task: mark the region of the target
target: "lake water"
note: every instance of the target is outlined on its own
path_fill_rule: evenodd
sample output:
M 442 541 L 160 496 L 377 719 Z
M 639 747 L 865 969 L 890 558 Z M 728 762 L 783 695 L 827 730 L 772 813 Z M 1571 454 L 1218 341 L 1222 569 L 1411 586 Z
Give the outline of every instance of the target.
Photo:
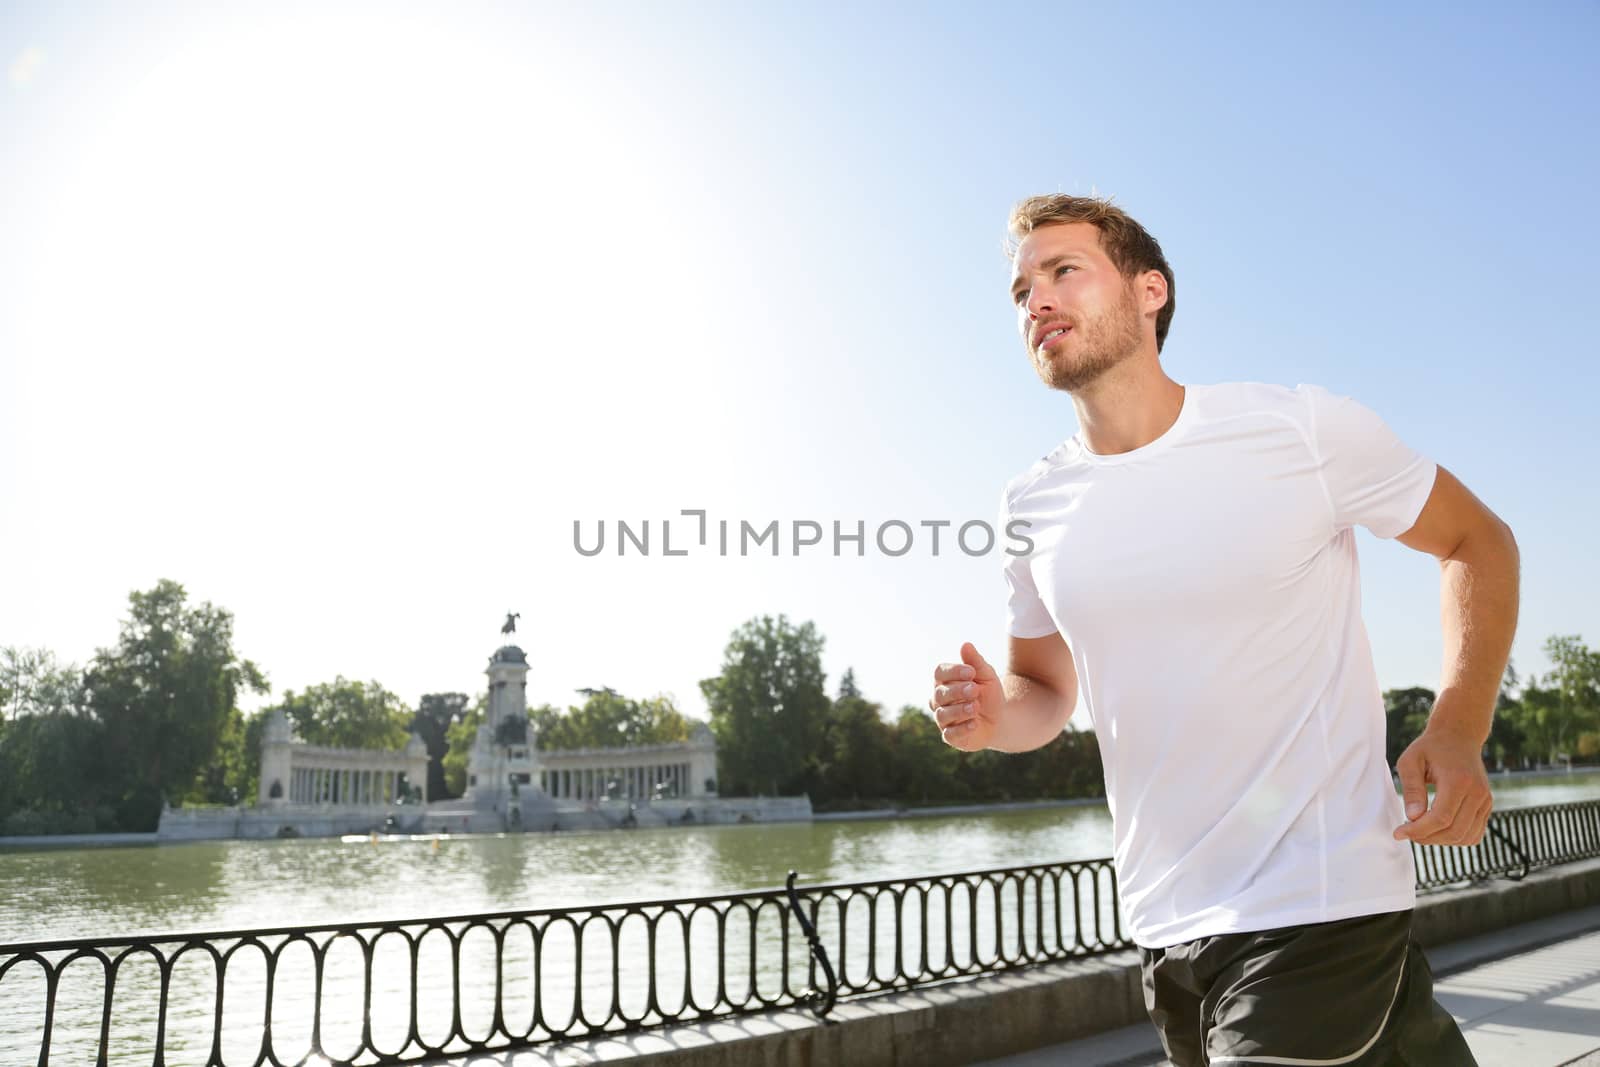
M 863 881 L 1110 856 L 1112 825 L 1103 805 L 1084 805 L 921 818 L 424 840 L 217 842 L 87 849 L 57 848 L 0 851 L 0 944 L 54 939 L 388 920 L 694 896 L 780 885 L 791 867 L 808 883 Z M 1501 809 L 1600 797 L 1600 771 L 1555 777 L 1496 780 L 1496 807 Z M 0 984 L 0 1061 L 26 1049 L 38 1022 L 10 1008 L 33 1000 L 19 969 Z M 56 1048 L 78 1052 L 97 1029 L 98 993 L 88 987 L 72 995 L 85 1032 Z M 174 1007 L 173 1028 L 195 1027 L 190 1048 L 209 1046 L 209 1005 L 214 992 L 191 1012 Z M 342 987 L 359 1005 L 363 981 L 354 964 L 324 992 L 324 1011 Z M 117 1041 L 111 1062 L 149 1062 L 147 1037 Z M 152 1021 L 130 998 L 118 1024 L 135 1029 Z M 494 964 L 474 964 L 492 988 Z M 642 994 L 642 981 L 624 978 L 634 994 Z M 143 983 L 154 989 L 153 965 Z

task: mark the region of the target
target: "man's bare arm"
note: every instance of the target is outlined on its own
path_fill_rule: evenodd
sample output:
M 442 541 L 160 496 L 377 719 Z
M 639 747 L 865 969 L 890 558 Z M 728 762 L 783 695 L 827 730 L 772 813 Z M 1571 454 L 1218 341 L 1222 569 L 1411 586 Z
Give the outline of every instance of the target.
M 1409 547 L 1433 555 L 1441 561 L 1441 608 L 1443 659 L 1440 688 L 1424 732 L 1397 760 L 1408 821 L 1395 829 L 1395 837 L 1424 844 L 1473 845 L 1481 841 L 1494 802 L 1480 752 L 1490 732 L 1499 686 L 1508 658 L 1518 616 L 1520 555 L 1510 529 L 1441 465 L 1429 497 L 1414 525 L 1398 538 Z M 1426 786 L 1431 782 L 1437 789 L 1432 807 L 1428 809 Z
M 935 671 L 936 688 L 929 704 L 945 742 L 966 752 L 989 748 L 1009 752 L 1029 751 L 1049 743 L 1065 729 L 1076 704 L 1077 678 L 1070 651 L 1059 633 L 1040 638 L 1010 638 L 1010 661 L 1003 679 L 970 642 L 961 647 L 961 662 L 939 664 Z
M 1075 667 L 1069 649 L 1060 633 L 1036 639 L 1011 638 L 1008 668 L 1002 680 L 1006 699 L 998 718 L 995 734 L 988 748 L 1014 753 L 1037 749 L 1053 741 L 1066 728 L 1075 708 L 1078 687 Z

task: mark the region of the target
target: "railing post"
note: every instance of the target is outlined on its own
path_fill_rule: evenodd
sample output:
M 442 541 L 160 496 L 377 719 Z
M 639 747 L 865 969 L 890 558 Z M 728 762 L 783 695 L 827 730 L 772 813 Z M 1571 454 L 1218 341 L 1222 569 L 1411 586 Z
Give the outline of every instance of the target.
M 833 1008 L 836 1002 L 838 982 L 827 954 L 811 918 L 807 916 L 801 904 L 795 885 L 798 876 L 796 871 L 789 870 L 785 883 L 789 904 L 806 937 L 811 956 L 822 970 L 827 988 L 819 991 L 814 987 L 808 991 L 804 999 L 807 1004 L 819 1018 L 825 1017 Z

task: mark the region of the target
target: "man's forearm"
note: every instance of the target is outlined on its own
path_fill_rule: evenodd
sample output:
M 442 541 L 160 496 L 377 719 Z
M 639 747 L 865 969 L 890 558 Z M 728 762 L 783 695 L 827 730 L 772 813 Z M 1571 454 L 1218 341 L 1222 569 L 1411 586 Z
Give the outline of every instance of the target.
M 1444 728 L 1465 735 L 1481 746 L 1489 735 L 1500 685 L 1508 659 L 1518 616 L 1520 555 L 1508 525 L 1483 526 L 1467 537 L 1453 553 L 1441 561 L 1443 664 L 1439 695 L 1428 726 Z
M 998 715 L 994 737 L 988 748 L 1010 753 L 1024 752 L 1043 747 L 1061 734 L 1072 714 L 1075 694 L 1063 695 L 1051 686 L 1019 674 L 1008 672 L 1001 678 L 1006 700 Z

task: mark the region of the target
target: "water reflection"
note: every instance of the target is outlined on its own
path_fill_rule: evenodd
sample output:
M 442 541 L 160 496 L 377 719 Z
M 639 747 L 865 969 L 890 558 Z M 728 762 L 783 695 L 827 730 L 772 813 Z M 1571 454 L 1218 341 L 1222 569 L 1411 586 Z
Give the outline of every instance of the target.
M 558 907 L 580 903 L 692 896 L 781 885 L 791 867 L 808 883 L 869 880 L 1108 856 L 1111 851 L 1110 817 L 1102 804 L 954 816 L 745 826 L 651 828 L 620 832 L 538 834 L 395 841 L 308 840 L 204 843 L 93 849 L 12 850 L 0 852 L 0 943 L 74 937 L 400 919 L 439 915 Z M 1495 780 L 1496 804 L 1501 809 L 1600 796 L 1600 772 L 1550 778 Z
M 363 922 L 705 895 L 780 886 L 791 867 L 808 883 L 866 881 L 1109 856 L 1111 824 L 1104 806 L 1090 805 L 929 818 L 389 841 L 364 839 L 209 843 L 105 849 L 51 849 L 0 853 L 0 943 L 75 937 Z M 879 959 L 901 952 L 990 956 L 995 950 L 994 922 L 980 918 L 970 945 L 965 911 L 1024 916 L 1025 926 L 1009 936 L 1035 938 L 1033 907 L 1018 909 L 1014 884 L 995 894 L 930 894 L 926 947 L 912 906 L 899 929 L 897 896 L 854 900 L 818 915 L 822 932 L 844 973 L 860 979 L 869 967 L 867 911 L 876 913 Z M 348 1008 L 371 995 L 375 1030 L 402 1036 L 410 1020 L 405 965 L 377 967 L 370 991 L 348 946 L 333 946 L 322 994 L 324 1018 L 358 1019 Z M 597 1004 L 644 1002 L 651 969 L 643 920 L 635 916 L 617 938 L 625 959 L 612 986 L 609 943 L 585 944 L 582 975 L 564 990 L 558 978 L 544 995 Z M 176 965 L 168 1023 L 169 1052 L 209 1048 L 217 979 L 198 954 Z M 148 1062 L 156 1017 L 154 962 L 134 960 L 121 978 L 113 1029 L 114 1064 Z M 671 1003 L 682 1000 L 686 979 L 698 1003 L 712 1004 L 716 985 L 715 938 L 708 912 L 689 933 L 695 949 L 685 957 L 670 935 L 659 941 L 655 977 Z M 100 1025 L 100 976 L 76 965 L 64 975 L 58 1002 L 59 1054 L 92 1057 Z M 510 1002 L 531 1012 L 531 945 L 513 951 L 510 970 L 497 969 L 486 930 L 477 944 L 463 942 L 459 988 L 484 989 L 502 981 Z M 779 954 L 786 943 L 776 925 L 756 916 L 757 958 L 728 960 L 726 977 L 742 989 L 754 982 L 768 994 L 781 987 L 787 958 L 792 982 L 804 985 L 805 953 Z M 0 1062 L 37 1048 L 38 1020 L 16 1006 L 41 1003 L 38 974 L 19 967 L 1 983 Z M 279 977 L 272 1013 L 281 1039 L 304 1050 L 314 999 L 309 950 L 300 947 L 299 978 L 292 957 Z M 445 940 L 437 931 L 422 940 L 421 1024 L 429 1032 L 445 1033 L 456 980 Z M 1600 772 L 1553 779 L 1497 780 L 1496 799 L 1501 809 L 1600 796 Z M 257 1004 L 265 984 L 265 966 L 245 958 L 226 980 L 235 1004 Z M 571 972 L 578 945 L 559 922 L 539 952 L 553 976 Z M 1067 922 L 1110 931 L 1109 895 L 1086 895 Z M 224 1024 L 225 1043 L 252 1060 L 260 1014 Z M 489 1001 L 472 996 L 458 1007 L 473 1033 L 487 1032 Z M 953 941 L 944 944 L 940 908 L 954 914 Z M 403 962 L 403 945 L 391 936 L 380 952 Z M 356 1034 L 328 1031 L 336 1046 L 353 1049 Z

